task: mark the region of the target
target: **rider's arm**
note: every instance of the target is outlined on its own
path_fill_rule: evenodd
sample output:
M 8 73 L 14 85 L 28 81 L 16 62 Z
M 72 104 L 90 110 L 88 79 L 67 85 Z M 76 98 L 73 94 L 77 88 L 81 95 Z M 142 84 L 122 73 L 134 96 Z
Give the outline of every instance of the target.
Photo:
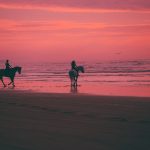
M 11 69 L 13 67 L 9 64 L 8 64 Z

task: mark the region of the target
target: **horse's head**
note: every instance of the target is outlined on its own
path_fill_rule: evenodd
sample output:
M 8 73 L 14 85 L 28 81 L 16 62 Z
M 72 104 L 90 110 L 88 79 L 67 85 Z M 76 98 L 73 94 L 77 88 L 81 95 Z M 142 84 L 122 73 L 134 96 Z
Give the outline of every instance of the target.
M 20 67 L 15 67 L 15 69 L 20 75 L 21 73 L 22 68 Z
M 79 72 L 80 72 L 84 73 L 85 71 L 84 72 L 84 67 L 82 66 L 78 66 L 77 68 Z

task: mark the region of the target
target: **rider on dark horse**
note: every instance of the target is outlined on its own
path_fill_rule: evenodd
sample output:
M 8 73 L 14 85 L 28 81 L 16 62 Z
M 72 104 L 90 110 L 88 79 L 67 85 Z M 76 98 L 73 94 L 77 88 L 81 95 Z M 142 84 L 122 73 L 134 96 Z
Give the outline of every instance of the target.
M 5 65 L 6 69 L 5 67 L 5 72 L 8 73 L 9 73 L 9 70 L 12 69 L 11 65 L 9 64 L 9 60 L 6 60 Z
M 75 61 L 73 60 L 71 63 L 72 70 L 75 70 L 77 72 L 77 76 L 79 76 L 78 69 Z

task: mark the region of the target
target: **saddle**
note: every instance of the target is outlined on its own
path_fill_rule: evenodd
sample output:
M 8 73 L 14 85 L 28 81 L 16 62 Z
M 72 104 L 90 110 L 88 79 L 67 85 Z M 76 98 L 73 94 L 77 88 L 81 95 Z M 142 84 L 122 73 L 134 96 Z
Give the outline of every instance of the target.
M 7 77 L 10 73 L 11 69 L 5 69 L 4 72 L 6 76 L 7 74 Z

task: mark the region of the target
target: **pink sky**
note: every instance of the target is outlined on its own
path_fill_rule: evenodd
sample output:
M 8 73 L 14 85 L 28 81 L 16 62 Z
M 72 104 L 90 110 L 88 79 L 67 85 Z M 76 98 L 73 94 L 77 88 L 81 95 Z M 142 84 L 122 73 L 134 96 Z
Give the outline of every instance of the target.
M 127 59 L 146 58 L 150 59 L 150 0 L 130 0 L 126 1 L 120 0 L 54 0 L 56 1 L 48 0 L 0 0 L 0 59 L 3 60 L 7 59 L 22 61 L 32 60 L 37 61 L 41 60 L 52 61 L 68 61 L 74 59 L 81 61 L 88 61 L 86 60 L 94 61 L 114 59 Z

